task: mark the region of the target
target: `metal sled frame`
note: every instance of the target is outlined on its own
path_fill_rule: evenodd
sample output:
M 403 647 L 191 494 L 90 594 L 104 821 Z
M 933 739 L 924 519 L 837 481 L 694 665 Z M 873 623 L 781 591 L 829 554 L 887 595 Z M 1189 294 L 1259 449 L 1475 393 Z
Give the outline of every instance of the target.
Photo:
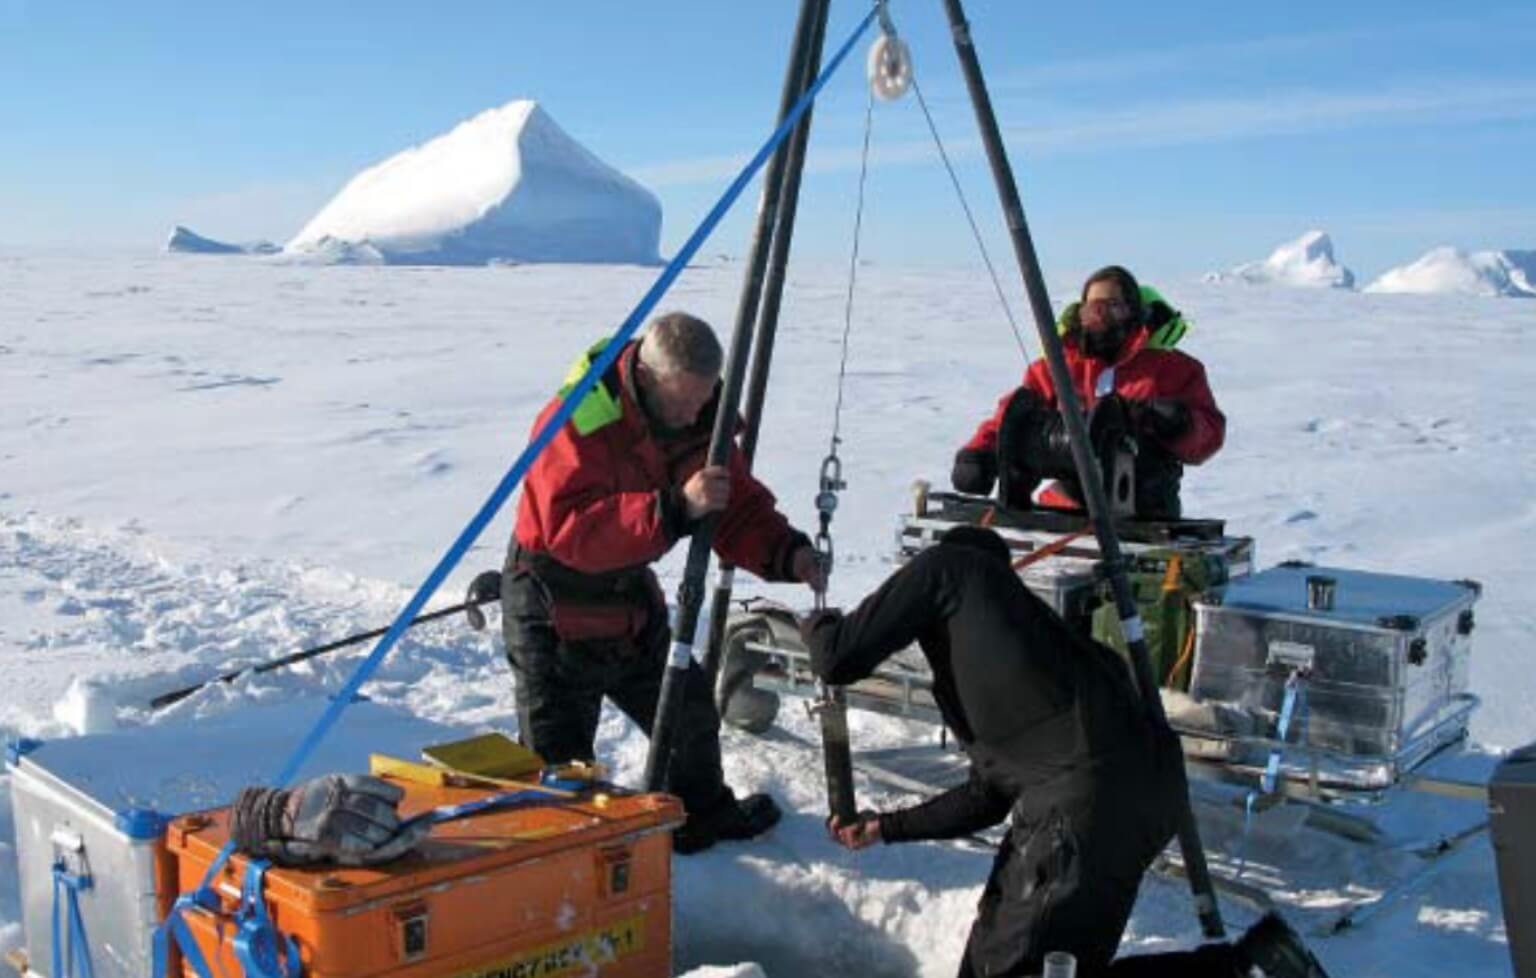
M 1085 533 L 1054 552 L 1059 558 L 1097 562 L 1103 558 L 1097 541 L 1088 530 L 1087 520 L 1081 513 L 1050 509 L 1014 510 L 1003 507 L 989 499 L 948 492 L 933 492 L 920 485 L 914 497 L 914 513 L 903 515 L 897 543 L 898 555 L 906 558 L 931 545 L 948 529 L 965 524 L 985 526 L 997 532 L 1017 556 L 1025 556 L 1040 549 L 1040 541 L 1030 533 L 1060 537 L 1076 533 Z M 1122 550 L 1129 558 L 1148 550 L 1180 544 L 1221 548 L 1226 522 L 1212 519 L 1182 519 L 1165 521 L 1123 520 L 1116 522 Z M 1230 571 L 1234 578 L 1251 572 L 1252 548 L 1232 556 Z
M 1223 782 L 1258 786 L 1265 765 L 1236 759 L 1279 748 L 1287 755 L 1278 789 L 1291 799 L 1323 804 L 1342 803 L 1366 804 L 1381 801 L 1389 791 L 1401 788 L 1469 800 L 1486 800 L 1486 786 L 1417 774 L 1414 770 L 1464 741 L 1466 719 L 1478 703 L 1477 697 L 1464 693 L 1423 727 L 1420 733 L 1398 755 L 1366 758 L 1343 755 L 1261 737 L 1222 737 L 1203 730 L 1176 729 L 1184 745 L 1187 766 L 1194 773 Z M 871 677 L 846 687 L 849 707 L 941 726 L 943 722 L 933 695 L 931 675 L 912 664 L 913 656 L 902 656 L 877 669 Z M 816 683 L 805 648 L 775 639 L 764 630 L 763 637 L 745 639 L 740 648 L 764 660 L 753 681 L 757 689 L 806 698 L 816 695 Z
M 1307 826 L 1354 844 L 1418 856 L 1417 865 L 1375 897 L 1349 901 L 1332 911 L 1314 933 L 1327 937 L 1364 924 L 1367 919 L 1419 890 L 1465 842 L 1488 830 L 1486 817 L 1426 842 L 1407 844 L 1390 840 L 1373 818 L 1375 808 L 1401 792 L 1411 791 L 1477 803 L 1479 812 L 1487 809 L 1487 785 L 1422 773 L 1429 761 L 1454 754 L 1465 740 L 1466 720 L 1479 701 L 1466 693 L 1426 720 L 1400 753 L 1391 757 L 1365 758 L 1340 755 L 1261 737 L 1220 737 L 1204 731 L 1179 730 L 1191 779 L 1191 800 L 1211 814 L 1233 809 L 1262 786 L 1266 764 L 1251 760 L 1279 748 L 1284 759 L 1268 802 L 1305 805 Z M 777 605 L 750 606 L 726 626 L 727 661 L 750 663 L 751 677 L 738 675 L 727 697 L 749 685 L 765 693 L 802 697 L 808 706 L 818 693 L 808 653 L 791 629 L 770 622 Z M 845 688 L 848 706 L 944 728 L 922 656 L 911 650 L 890 658 L 869 677 Z M 960 755 L 925 746 L 854 752 L 854 768 L 872 781 L 903 792 L 929 796 L 950 786 L 964 765 Z M 1211 873 L 1219 891 L 1265 912 L 1274 906 L 1263 888 L 1230 867 Z M 1186 872 L 1175 846 L 1163 854 L 1153 868 L 1159 875 L 1180 877 Z M 757 730 L 770 740 L 796 739 L 780 729 Z M 977 838 L 972 843 L 995 846 L 994 840 Z M 730 719 L 729 702 L 721 710 Z
M 1398 792 L 1409 791 L 1473 802 L 1485 810 L 1488 796 L 1486 784 L 1429 775 L 1418 771 L 1432 760 L 1453 754 L 1465 739 L 1465 718 L 1476 705 L 1475 697 L 1465 696 L 1432 720 L 1399 757 L 1374 759 L 1376 776 L 1365 781 L 1324 774 L 1340 767 L 1338 758 L 1261 738 L 1220 739 L 1202 732 L 1180 731 L 1195 807 L 1214 812 L 1237 805 L 1243 792 L 1257 789 L 1264 774 L 1264 764 L 1234 762 L 1225 756 L 1241 742 L 1244 752 L 1282 745 L 1293 760 L 1282 767 L 1274 794 L 1277 801 L 1307 807 L 1307 825 L 1353 844 L 1391 849 L 1419 857 L 1419 865 L 1374 898 L 1351 900 L 1334 909 L 1314 932 L 1326 938 L 1363 925 L 1368 919 L 1421 889 L 1443 866 L 1443 860 L 1489 828 L 1483 817 L 1454 832 L 1410 846 L 1390 841 L 1372 817 L 1372 809 Z M 862 681 L 845 688 L 849 707 L 944 727 L 932 691 L 931 677 L 907 656 L 899 655 Z M 854 768 L 872 781 L 903 792 L 928 796 L 948 788 L 963 764 L 958 753 L 947 753 L 925 746 L 854 752 Z M 755 627 L 758 634 L 741 642 L 737 649 L 761 659 L 753 684 L 759 690 L 800 697 L 809 705 L 817 692 L 806 649 Z M 1213 867 L 1212 878 L 1219 891 L 1264 912 L 1274 907 L 1265 889 L 1238 873 Z M 1173 846 L 1152 867 L 1162 876 L 1182 877 L 1186 869 Z M 796 739 L 776 728 L 765 734 L 770 739 Z M 995 841 L 977 838 L 973 844 L 995 845 Z M 1360 758 L 1349 758 L 1344 770 L 1350 770 Z M 727 644 L 731 643 L 732 626 L 727 626 Z

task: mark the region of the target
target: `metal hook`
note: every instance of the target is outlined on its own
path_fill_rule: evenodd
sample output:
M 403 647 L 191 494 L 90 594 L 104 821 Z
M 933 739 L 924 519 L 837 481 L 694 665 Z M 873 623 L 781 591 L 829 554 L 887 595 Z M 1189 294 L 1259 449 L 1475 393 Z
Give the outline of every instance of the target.
M 841 462 L 834 450 L 823 461 L 820 476 L 820 488 L 823 493 L 839 491 L 846 488 L 846 484 L 842 478 Z M 835 499 L 832 507 L 835 508 Z

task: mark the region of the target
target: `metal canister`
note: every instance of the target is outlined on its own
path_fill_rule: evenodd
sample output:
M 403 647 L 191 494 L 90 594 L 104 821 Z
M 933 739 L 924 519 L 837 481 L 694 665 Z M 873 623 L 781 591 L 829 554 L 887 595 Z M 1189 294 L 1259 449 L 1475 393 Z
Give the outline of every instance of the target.
M 1308 575 L 1305 580 L 1307 595 L 1307 609 L 1318 611 L 1330 611 L 1334 609 L 1337 586 L 1337 582 L 1335 578 L 1323 575 Z

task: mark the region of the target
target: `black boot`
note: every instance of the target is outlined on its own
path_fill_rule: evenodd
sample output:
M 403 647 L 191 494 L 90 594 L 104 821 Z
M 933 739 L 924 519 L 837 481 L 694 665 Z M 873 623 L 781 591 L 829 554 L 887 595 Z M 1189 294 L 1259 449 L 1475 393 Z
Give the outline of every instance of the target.
M 1272 912 L 1267 914 L 1251 927 L 1234 946 L 1245 978 L 1256 973 L 1268 978 L 1329 978 L 1317 960 L 1306 947 L 1301 938 L 1278 914 Z
M 719 841 L 745 840 L 757 837 L 778 823 L 783 813 L 768 794 L 754 794 L 738 801 L 732 796 L 724 803 L 708 811 L 690 815 L 683 826 L 673 832 L 674 851 L 679 854 L 688 855 L 708 849 Z

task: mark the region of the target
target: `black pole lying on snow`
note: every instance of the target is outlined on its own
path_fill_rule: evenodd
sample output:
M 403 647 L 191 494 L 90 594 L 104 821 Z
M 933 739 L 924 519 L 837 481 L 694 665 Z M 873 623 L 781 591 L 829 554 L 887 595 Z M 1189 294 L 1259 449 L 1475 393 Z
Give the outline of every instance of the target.
M 1169 730 L 1158 687 L 1149 664 L 1142 624 L 1129 584 L 1106 497 L 1073 384 L 1068 370 L 1039 264 L 960 0 L 944 0 L 956 50 L 962 67 L 1056 393 L 1088 510 L 1110 578 L 1117 610 L 1144 705 L 1153 723 L 1166 734 Z M 1210 938 L 1224 937 L 1224 928 L 1194 816 L 1186 795 L 1177 833 L 1203 931 Z
M 759 208 L 759 216 L 721 392 L 706 464 L 725 465 L 734 443 L 742 388 L 773 230 L 777 223 L 792 139 L 782 141 L 768 163 Z M 663 790 L 666 786 L 681 683 L 692 661 L 693 640 L 700 614 L 716 519 L 707 517 L 692 534 L 683 582 L 679 588 L 677 621 L 651 733 L 644 778 L 647 790 Z M 797 22 L 778 116 L 781 126 L 818 74 L 807 70 L 808 54 L 829 0 L 803 0 Z M 802 115 L 800 128 L 808 124 Z
M 388 626 L 353 635 L 253 666 L 227 672 L 199 683 L 161 694 L 149 701 L 149 709 L 157 710 L 182 700 L 215 683 L 227 683 L 247 674 L 258 674 L 277 670 L 337 650 L 382 636 L 389 631 Z M 473 598 L 462 603 L 418 616 L 409 623 L 410 627 L 476 608 L 483 604 L 499 601 L 499 596 L 489 596 L 477 599 Z

